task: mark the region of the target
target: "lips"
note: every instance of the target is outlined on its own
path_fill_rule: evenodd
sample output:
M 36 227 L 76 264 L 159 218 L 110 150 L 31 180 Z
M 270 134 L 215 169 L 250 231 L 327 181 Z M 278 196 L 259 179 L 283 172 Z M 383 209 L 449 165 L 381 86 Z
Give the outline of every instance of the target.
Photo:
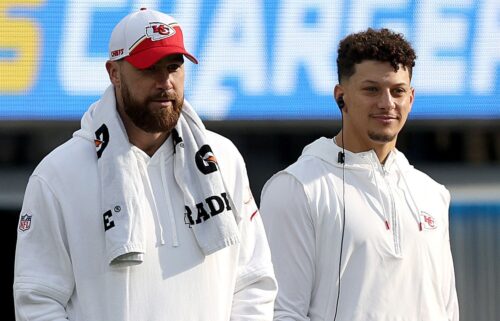
M 371 118 L 379 124 L 383 126 L 391 126 L 397 122 L 400 118 L 400 117 L 396 115 L 376 114 L 375 115 L 371 115 Z
M 376 119 L 383 120 L 387 120 L 387 121 L 391 120 L 395 120 L 399 119 L 399 116 L 395 115 L 387 115 L 383 114 L 381 115 L 371 115 L 371 117 Z
M 150 98 L 149 101 L 162 107 L 167 107 L 174 106 L 176 101 L 177 95 L 173 94 L 175 93 L 169 93 L 165 92 L 161 94 L 158 94 Z
M 161 99 L 158 99 L 150 101 L 157 106 L 162 109 L 165 108 L 169 108 L 174 105 L 174 101 L 173 100 Z

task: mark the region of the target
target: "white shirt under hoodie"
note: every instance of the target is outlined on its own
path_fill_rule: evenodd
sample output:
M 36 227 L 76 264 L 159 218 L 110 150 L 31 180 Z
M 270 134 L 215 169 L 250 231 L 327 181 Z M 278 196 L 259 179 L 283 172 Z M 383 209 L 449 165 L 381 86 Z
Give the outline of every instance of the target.
M 79 137 L 73 138 L 48 155 L 35 170 L 28 183 L 21 215 L 31 214 L 31 224 L 28 230 L 18 232 L 15 268 L 14 295 L 17 320 L 129 321 L 165 321 L 272 320 L 276 284 L 263 225 L 250 191 L 244 162 L 236 148 L 229 140 L 207 130 L 207 138 L 218 160 L 221 171 L 241 219 L 239 224 L 240 244 L 227 247 L 205 257 L 202 253 L 189 226 L 185 224 L 183 195 L 173 176 L 173 147 L 170 137 L 152 157 L 131 145 L 146 170 L 141 175 L 145 181 L 150 181 L 148 200 L 154 214 L 147 220 L 147 246 L 142 264 L 125 267 L 110 266 L 105 255 L 105 240 L 100 201 L 100 183 L 94 144 Z
M 402 153 L 396 150 L 390 152 L 385 165 L 381 165 L 374 151 L 358 153 L 345 152 L 345 167 L 338 163 L 338 152 L 342 150 L 331 139 L 321 138 L 306 147 L 298 161 L 274 176 L 267 183 L 262 191 L 261 212 L 271 248 L 272 258 L 279 287 L 274 320 L 305 320 L 318 321 L 334 320 L 339 282 L 339 257 L 344 213 L 345 209 L 345 226 L 340 274 L 340 291 L 336 321 L 458 321 L 459 315 L 449 238 L 448 221 L 449 193 L 444 187 L 410 165 Z

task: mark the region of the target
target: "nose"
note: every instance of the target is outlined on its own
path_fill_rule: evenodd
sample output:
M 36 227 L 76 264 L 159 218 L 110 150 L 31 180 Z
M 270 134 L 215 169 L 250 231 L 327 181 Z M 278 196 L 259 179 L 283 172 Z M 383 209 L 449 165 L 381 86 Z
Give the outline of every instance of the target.
M 156 86 L 158 89 L 167 90 L 173 88 L 172 79 L 171 73 L 165 68 L 166 69 L 161 69 L 156 72 L 155 74 Z
M 378 108 L 382 109 L 386 109 L 389 110 L 395 108 L 396 104 L 395 105 L 395 100 L 390 91 L 391 90 L 386 90 L 382 91 L 379 97 L 378 104 Z

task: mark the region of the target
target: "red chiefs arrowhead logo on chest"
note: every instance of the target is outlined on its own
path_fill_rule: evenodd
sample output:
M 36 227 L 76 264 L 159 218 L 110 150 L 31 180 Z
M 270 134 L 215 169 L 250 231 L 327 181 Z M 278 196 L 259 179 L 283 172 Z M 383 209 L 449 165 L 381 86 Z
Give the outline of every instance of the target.
M 428 230 L 432 230 L 437 228 L 437 226 L 435 218 L 430 214 L 426 212 L 422 211 L 420 214 L 423 228 Z

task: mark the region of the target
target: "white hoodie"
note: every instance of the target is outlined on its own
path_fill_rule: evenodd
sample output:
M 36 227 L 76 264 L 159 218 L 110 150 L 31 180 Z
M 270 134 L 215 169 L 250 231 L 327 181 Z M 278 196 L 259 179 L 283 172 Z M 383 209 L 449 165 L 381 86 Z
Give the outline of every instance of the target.
M 15 266 L 14 295 L 17 320 L 40 321 L 44 320 L 107 321 L 174 321 L 271 320 L 276 287 L 268 246 L 262 222 L 251 194 L 243 159 L 233 144 L 222 136 L 207 131 L 207 139 L 218 157 L 219 165 L 241 219 L 239 224 L 240 244 L 227 247 L 208 256 L 204 256 L 184 218 L 185 211 L 182 191 L 175 182 L 173 170 L 173 144 L 170 137 L 151 158 L 133 145 L 138 161 L 148 170 L 140 175 L 150 181 L 153 194 L 147 195 L 150 206 L 157 211 L 146 220 L 146 253 L 141 264 L 126 267 L 110 266 L 106 258 L 103 216 L 100 205 L 100 182 L 94 143 L 79 137 L 74 137 L 47 156 L 30 177 L 24 200 L 19 227 Z
M 380 163 L 374 151 L 358 153 L 345 152 L 345 167 L 338 162 L 338 152 L 342 150 L 331 139 L 321 138 L 306 147 L 298 161 L 274 176 L 267 182 L 262 192 L 261 211 L 269 241 L 279 290 L 275 305 L 275 320 L 333 320 L 336 312 L 340 265 L 340 291 L 336 321 L 458 321 L 458 307 L 448 229 L 448 209 L 450 197 L 446 189 L 410 165 L 404 155 L 396 150 L 390 153 L 384 167 Z M 342 260 L 338 261 L 342 245 Z

